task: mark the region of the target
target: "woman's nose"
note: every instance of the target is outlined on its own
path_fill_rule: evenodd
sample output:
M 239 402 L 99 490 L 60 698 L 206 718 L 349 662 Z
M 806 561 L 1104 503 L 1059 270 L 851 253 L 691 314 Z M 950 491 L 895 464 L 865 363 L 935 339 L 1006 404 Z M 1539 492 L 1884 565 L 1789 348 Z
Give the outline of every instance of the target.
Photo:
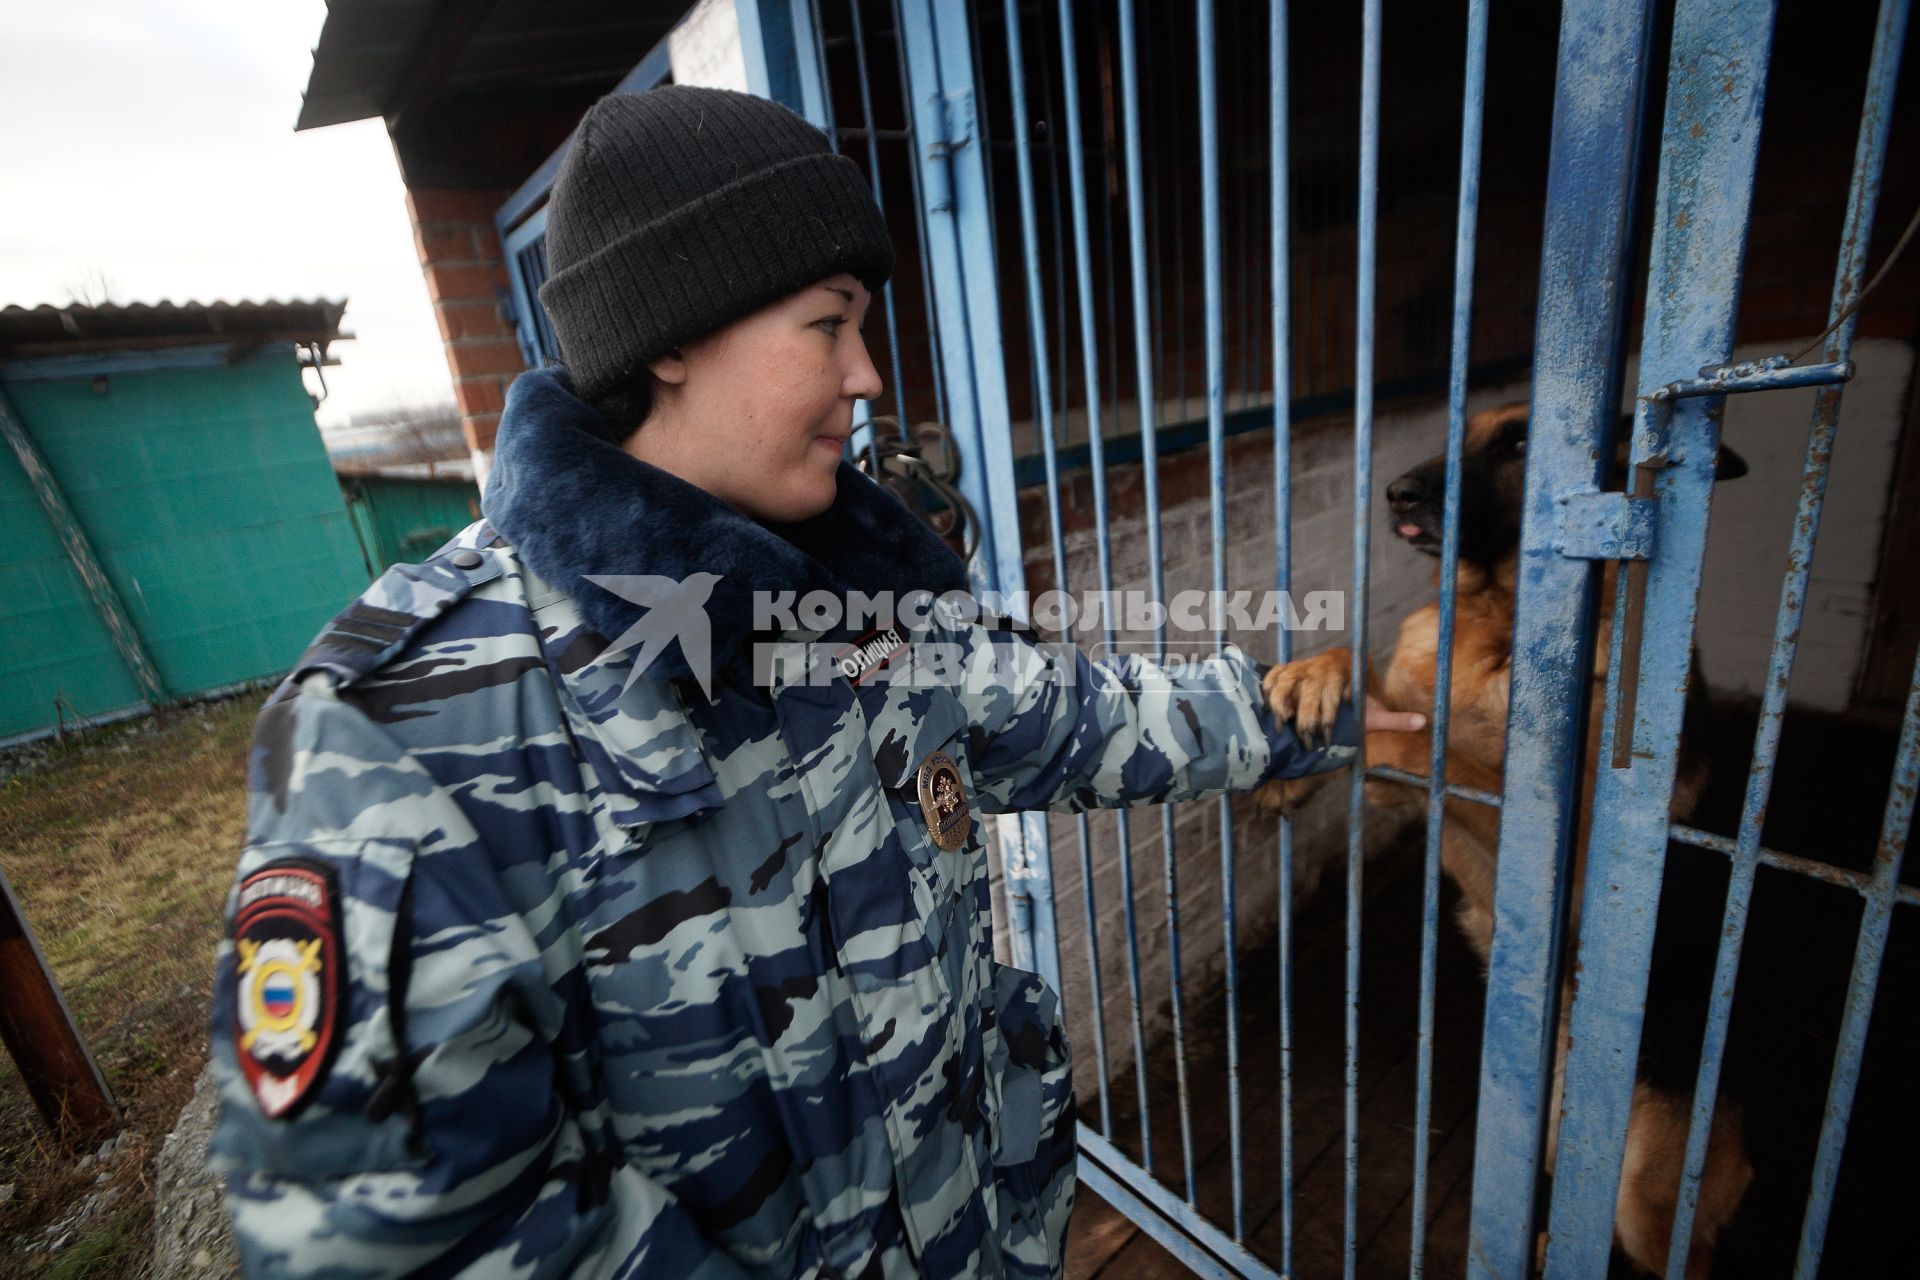
M 865 338 L 860 337 L 845 382 L 845 394 L 851 398 L 873 400 L 879 397 L 883 389 L 883 383 L 866 345 Z

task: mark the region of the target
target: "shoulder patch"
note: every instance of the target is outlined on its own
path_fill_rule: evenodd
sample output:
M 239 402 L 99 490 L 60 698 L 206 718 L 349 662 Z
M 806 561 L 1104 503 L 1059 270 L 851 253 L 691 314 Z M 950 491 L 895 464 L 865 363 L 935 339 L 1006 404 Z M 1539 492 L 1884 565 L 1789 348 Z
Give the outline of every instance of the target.
M 338 1048 L 347 983 L 336 886 L 328 870 L 303 858 L 272 861 L 249 875 L 240 883 L 233 927 L 237 1008 L 233 1026 L 238 1062 L 263 1112 L 271 1118 L 291 1118 L 311 1096 L 325 1077 Z
M 287 679 L 296 683 L 315 671 L 327 671 L 336 686 L 347 686 L 393 660 L 417 633 L 474 590 L 502 574 L 500 556 L 449 545 L 419 564 L 393 564 L 367 591 L 336 614 L 295 663 Z

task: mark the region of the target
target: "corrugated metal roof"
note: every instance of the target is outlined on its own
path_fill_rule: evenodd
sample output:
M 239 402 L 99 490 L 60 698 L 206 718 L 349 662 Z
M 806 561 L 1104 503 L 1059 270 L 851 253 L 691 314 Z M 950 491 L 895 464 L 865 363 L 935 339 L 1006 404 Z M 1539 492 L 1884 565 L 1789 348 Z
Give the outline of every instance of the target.
M 418 66 L 432 66 L 431 84 L 419 90 L 428 98 L 575 84 L 609 89 L 664 36 L 692 5 L 692 0 L 330 0 L 296 130 L 392 115 Z
M 224 341 L 251 342 L 274 341 L 328 343 L 352 336 L 339 330 L 347 301 L 311 300 L 118 304 L 21 307 L 13 304 L 0 311 L 0 355 L 18 357 L 109 350 L 140 349 Z
M 313 58 L 314 64 L 295 129 L 302 130 L 386 114 L 387 102 L 405 73 L 440 4 L 440 0 L 329 0 L 327 16 Z

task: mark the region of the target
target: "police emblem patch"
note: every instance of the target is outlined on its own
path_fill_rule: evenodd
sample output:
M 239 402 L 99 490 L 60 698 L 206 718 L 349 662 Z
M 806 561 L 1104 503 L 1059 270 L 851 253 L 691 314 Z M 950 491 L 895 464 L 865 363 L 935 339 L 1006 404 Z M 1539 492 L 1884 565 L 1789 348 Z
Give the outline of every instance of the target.
M 329 1067 L 337 1045 L 345 977 L 337 915 L 337 898 L 331 878 L 322 868 L 305 861 L 279 861 L 261 868 L 241 881 L 234 923 L 237 1015 L 234 1034 L 239 1063 L 265 1115 L 277 1118 L 290 1117 L 311 1095 Z
M 917 780 L 920 806 L 931 836 L 938 847 L 949 851 L 962 847 L 967 841 L 971 827 L 970 808 L 956 762 L 944 752 L 935 751 L 929 754 L 919 768 Z

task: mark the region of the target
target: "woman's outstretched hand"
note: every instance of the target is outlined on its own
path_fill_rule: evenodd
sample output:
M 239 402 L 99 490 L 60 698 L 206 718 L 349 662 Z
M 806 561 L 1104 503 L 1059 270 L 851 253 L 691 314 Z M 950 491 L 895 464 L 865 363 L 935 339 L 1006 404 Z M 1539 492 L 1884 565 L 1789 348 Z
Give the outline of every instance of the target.
M 1365 701 L 1364 729 L 1368 732 L 1378 731 L 1411 732 L 1426 728 L 1427 718 L 1423 713 L 1394 711 L 1386 707 L 1369 694 Z
M 1263 676 L 1263 691 L 1274 717 L 1293 725 L 1304 740 L 1329 740 L 1341 706 L 1351 694 L 1351 650 L 1338 648 L 1271 667 Z M 1362 731 L 1411 732 L 1427 727 L 1424 713 L 1390 710 L 1369 694 L 1365 700 Z
M 1275 716 L 1292 722 L 1304 741 L 1311 743 L 1316 735 L 1328 735 L 1350 691 L 1347 675 L 1348 663 L 1342 650 L 1275 667 L 1266 674 L 1264 689 Z M 1321 773 L 1303 777 L 1270 779 L 1254 790 L 1257 805 L 1266 813 L 1294 814 L 1333 774 Z M 1411 732 L 1425 729 L 1428 718 L 1421 712 L 1392 711 L 1370 695 L 1364 699 L 1363 732 Z

